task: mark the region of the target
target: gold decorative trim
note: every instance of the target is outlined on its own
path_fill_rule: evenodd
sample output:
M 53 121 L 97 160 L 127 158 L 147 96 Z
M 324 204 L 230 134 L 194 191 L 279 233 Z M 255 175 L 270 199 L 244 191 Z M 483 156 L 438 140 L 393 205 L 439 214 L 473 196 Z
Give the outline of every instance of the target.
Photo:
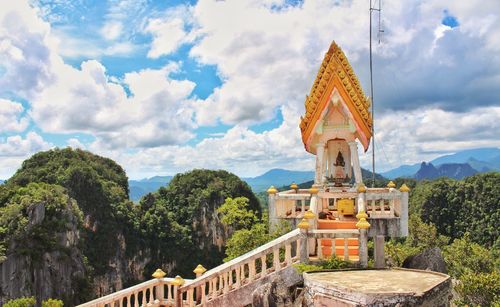
M 333 41 L 330 47 L 324 58 L 310 92 L 305 101 L 305 115 L 301 118 L 300 127 L 302 134 L 304 143 L 307 141 L 311 128 L 318 119 L 317 113 L 322 111 L 321 108 L 325 99 L 329 98 L 325 96 L 332 94 L 326 91 L 332 81 L 337 77 L 339 82 L 346 94 L 346 103 L 351 104 L 358 114 L 357 114 L 365 127 L 364 131 L 368 140 L 371 138 L 372 117 L 369 110 L 370 104 L 370 100 L 363 92 L 358 79 L 345 55 L 339 46 Z

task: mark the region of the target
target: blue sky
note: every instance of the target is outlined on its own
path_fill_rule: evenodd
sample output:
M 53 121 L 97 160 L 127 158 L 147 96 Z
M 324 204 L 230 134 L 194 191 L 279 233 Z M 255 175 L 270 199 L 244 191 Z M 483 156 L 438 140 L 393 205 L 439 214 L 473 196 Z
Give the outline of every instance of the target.
M 0 16 L 0 178 L 8 178 L 24 159 L 38 151 L 56 147 L 79 147 L 114 159 L 124 166 L 131 178 L 171 174 L 197 167 L 226 169 L 242 176 L 253 176 L 275 167 L 302 170 L 312 169 L 313 157 L 304 151 L 298 126 L 305 96 L 309 91 L 322 58 L 333 39 L 343 48 L 368 95 L 368 9 L 365 1 L 283 1 L 279 0 L 205 1 L 155 1 L 110 0 L 103 1 L 33 1 L 2 4 Z M 382 171 L 404 164 L 415 163 L 466 148 L 499 146 L 500 98 L 500 37 L 499 4 L 495 1 L 410 1 L 404 5 L 397 0 L 383 2 L 382 21 L 384 32 L 380 44 L 374 42 L 376 150 L 378 169 Z M 362 164 L 368 167 L 370 162 L 368 154 L 361 154 Z

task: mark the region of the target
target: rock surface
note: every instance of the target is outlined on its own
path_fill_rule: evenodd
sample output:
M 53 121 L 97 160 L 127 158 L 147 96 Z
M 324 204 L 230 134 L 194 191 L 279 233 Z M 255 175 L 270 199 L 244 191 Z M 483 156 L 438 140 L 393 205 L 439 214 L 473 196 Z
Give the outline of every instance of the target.
M 427 249 L 416 255 L 407 257 L 404 261 L 402 267 L 405 268 L 427 270 L 429 270 L 446 274 L 447 272 L 446 264 L 442 255 L 441 250 L 437 247 Z
M 264 284 L 255 290 L 252 294 L 252 307 L 272 307 L 295 306 L 302 306 L 303 296 L 302 291 L 297 291 L 297 286 L 295 285 L 291 287 L 287 286 L 287 283 L 279 276 L 274 276 L 269 283 Z

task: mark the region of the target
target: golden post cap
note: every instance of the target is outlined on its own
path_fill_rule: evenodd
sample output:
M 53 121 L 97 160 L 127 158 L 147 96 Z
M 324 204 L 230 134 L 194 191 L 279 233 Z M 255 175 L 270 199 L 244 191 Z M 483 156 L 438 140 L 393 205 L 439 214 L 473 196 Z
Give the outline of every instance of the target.
M 166 273 L 160 269 L 157 269 L 152 275 L 153 278 L 162 278 L 166 276 Z
M 267 191 L 268 194 L 275 194 L 279 191 L 273 186 L 271 186 Z
M 202 274 L 206 272 L 207 271 L 206 268 L 205 268 L 200 264 L 192 271 L 196 274 Z
M 403 184 L 400 188 L 399 190 L 402 192 L 409 192 L 410 190 L 410 188 L 405 184 Z

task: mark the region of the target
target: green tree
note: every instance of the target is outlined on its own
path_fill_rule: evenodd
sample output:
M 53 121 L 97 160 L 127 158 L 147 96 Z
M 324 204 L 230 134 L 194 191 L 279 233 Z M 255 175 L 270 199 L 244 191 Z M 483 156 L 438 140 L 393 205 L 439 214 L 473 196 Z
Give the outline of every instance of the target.
M 491 273 L 482 273 L 468 272 L 463 274 L 459 282 L 455 288 L 460 297 L 456 305 L 465 306 L 500 306 L 500 273 L 495 271 Z
M 257 221 L 257 217 L 255 212 L 251 210 L 248 210 L 248 204 L 249 200 L 244 197 L 231 198 L 227 197 L 223 205 L 217 209 L 217 212 L 222 215 L 221 222 L 227 226 L 233 227 L 233 229 L 238 230 L 243 229 L 247 229 L 253 225 Z
M 495 268 L 495 261 L 491 252 L 485 248 L 476 243 L 472 242 L 468 233 L 466 233 L 463 238 L 454 240 L 452 244 L 444 247 L 443 254 L 449 274 L 459 279 L 464 273 L 491 273 Z
M 235 175 L 222 170 L 218 171 L 198 169 L 174 176 L 167 187 L 160 188 L 157 192 L 146 195 L 139 203 L 140 226 L 148 248 L 153 251 L 152 260 L 145 270 L 149 272 L 175 259 L 183 259 L 176 262 L 174 274 L 179 274 L 190 277 L 195 266 L 201 263 L 208 268 L 219 265 L 223 261 L 225 240 L 233 233 L 230 227 L 224 226 L 219 218 L 218 209 L 224 205 L 226 199 L 230 198 L 241 203 L 240 197 L 246 197 L 247 210 L 252 212 L 258 218 L 261 213 L 259 202 L 248 185 Z

